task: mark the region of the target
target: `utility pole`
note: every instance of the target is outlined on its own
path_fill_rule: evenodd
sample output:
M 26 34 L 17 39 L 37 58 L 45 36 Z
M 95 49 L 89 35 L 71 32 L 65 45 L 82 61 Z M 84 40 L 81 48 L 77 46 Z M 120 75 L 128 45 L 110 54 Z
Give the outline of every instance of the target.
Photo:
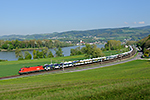
M 121 56 L 121 61 L 122 59 L 122 54 Z
M 110 50 L 110 42 L 109 44 L 109 52 Z
M 63 61 L 63 72 L 64 70 L 64 59 Z

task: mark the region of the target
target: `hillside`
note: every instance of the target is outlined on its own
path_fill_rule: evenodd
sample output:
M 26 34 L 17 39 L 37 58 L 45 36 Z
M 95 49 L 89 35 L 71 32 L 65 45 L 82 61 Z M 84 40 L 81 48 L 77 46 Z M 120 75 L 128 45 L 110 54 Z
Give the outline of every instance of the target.
M 150 35 L 144 38 L 139 41 L 138 42 L 138 46 L 140 46 L 143 50 L 149 48 L 150 48 Z
M 150 62 L 147 60 L 135 60 L 137 61 L 132 61 L 130 62 L 112 66 L 79 72 L 67 73 L 61 73 L 40 75 L 36 76 L 24 77 L 15 79 L 5 80 L 0 80 L 0 100 L 27 100 L 25 99 L 32 100 L 85 100 L 137 100 L 149 100 L 150 98 Z
M 144 53 L 145 58 L 146 57 L 150 57 L 150 35 L 146 37 L 137 42 L 137 46 L 141 48 L 143 53 Z
M 21 40 L 28 39 L 26 40 L 35 39 L 57 39 L 63 41 L 74 41 L 82 39 L 86 42 L 103 41 L 112 40 L 110 39 L 118 40 L 122 41 L 122 42 L 127 40 L 131 40 L 135 41 L 140 40 L 145 37 L 149 35 L 150 33 L 150 26 L 143 26 L 145 27 L 140 27 L 132 28 L 128 27 L 118 28 L 113 28 L 101 29 L 97 29 L 81 31 L 69 31 L 58 33 L 57 32 L 53 33 L 38 34 L 30 35 L 10 35 L 0 36 L 0 39 L 6 40 L 10 40 L 15 39 Z

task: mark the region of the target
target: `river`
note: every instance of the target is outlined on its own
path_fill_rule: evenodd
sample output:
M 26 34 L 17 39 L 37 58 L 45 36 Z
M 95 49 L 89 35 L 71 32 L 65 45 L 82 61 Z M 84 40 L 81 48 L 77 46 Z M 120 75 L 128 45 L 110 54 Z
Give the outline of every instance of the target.
M 13 51 L 1 52 L 0 50 L 0 59 L 2 60 L 15 61 L 19 59 L 15 57 L 15 52 Z M 80 46 L 77 46 L 72 46 L 70 47 L 63 47 L 62 49 L 64 56 L 70 56 L 70 51 L 71 49 L 75 49 L 76 48 Z M 50 49 L 54 56 L 55 53 L 54 49 Z M 103 45 L 97 45 L 97 47 L 101 48 L 105 46 Z M 26 50 L 32 55 L 33 58 L 33 56 L 32 52 L 34 51 L 29 50 L 31 51 Z M 22 51 L 23 55 L 25 51 Z M 85 46 L 81 46 L 80 45 L 81 48 Z

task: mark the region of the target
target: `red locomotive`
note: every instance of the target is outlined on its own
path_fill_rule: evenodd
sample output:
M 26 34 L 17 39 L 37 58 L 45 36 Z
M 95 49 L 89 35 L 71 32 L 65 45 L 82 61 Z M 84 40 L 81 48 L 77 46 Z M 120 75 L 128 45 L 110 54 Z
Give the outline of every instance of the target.
M 19 72 L 17 72 L 21 75 L 22 74 L 33 72 L 39 71 L 43 71 L 44 70 L 43 66 L 39 65 L 38 66 L 30 67 L 26 67 L 20 68 Z

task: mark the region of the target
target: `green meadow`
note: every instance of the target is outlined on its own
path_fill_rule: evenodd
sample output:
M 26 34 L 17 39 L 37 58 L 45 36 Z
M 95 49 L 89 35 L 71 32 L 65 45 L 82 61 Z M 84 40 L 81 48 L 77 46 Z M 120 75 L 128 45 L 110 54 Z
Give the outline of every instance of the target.
M 5 80 L 0 80 L 0 100 L 26 100 L 24 99 L 31 100 L 62 100 L 60 99 L 67 100 L 106 100 L 104 99 L 111 100 L 142 100 L 140 99 L 146 100 L 150 100 L 150 61 L 148 60 L 137 60 L 125 63 L 107 67 L 94 69 L 80 72 L 64 73 L 46 74 L 42 75 L 25 77 L 13 79 Z
M 75 60 L 84 59 L 84 55 L 78 55 L 76 56 L 68 56 L 64 57 L 48 58 L 43 59 L 27 60 L 12 61 L 8 61 L 0 62 L 0 70 L 1 68 L 0 73 L 0 77 L 2 77 L 14 75 L 18 75 L 18 73 L 19 69 L 25 66 L 34 66 L 39 65 L 50 64 L 52 60 L 52 63 L 59 63 L 65 61 Z
M 52 60 L 52 63 L 59 63 L 65 61 L 69 61 L 78 60 L 85 59 L 84 55 L 77 55 L 75 56 L 70 56 L 62 57 L 48 58 L 40 59 L 28 60 L 12 61 L 8 61 L 0 62 L 0 70 L 1 68 L 0 73 L 0 77 L 2 77 L 14 75 L 18 75 L 18 73 L 19 69 L 25 66 L 34 66 L 39 65 L 50 64 Z M 117 54 L 118 52 L 114 50 L 110 51 L 105 51 L 103 52 L 105 56 L 107 56 L 111 54 Z
M 104 51 L 103 52 L 105 56 L 113 55 L 122 53 L 123 52 L 125 52 L 129 50 L 127 48 L 123 48 L 119 51 L 120 50 L 116 50 Z M 121 51 L 121 52 L 120 52 L 120 51 Z

